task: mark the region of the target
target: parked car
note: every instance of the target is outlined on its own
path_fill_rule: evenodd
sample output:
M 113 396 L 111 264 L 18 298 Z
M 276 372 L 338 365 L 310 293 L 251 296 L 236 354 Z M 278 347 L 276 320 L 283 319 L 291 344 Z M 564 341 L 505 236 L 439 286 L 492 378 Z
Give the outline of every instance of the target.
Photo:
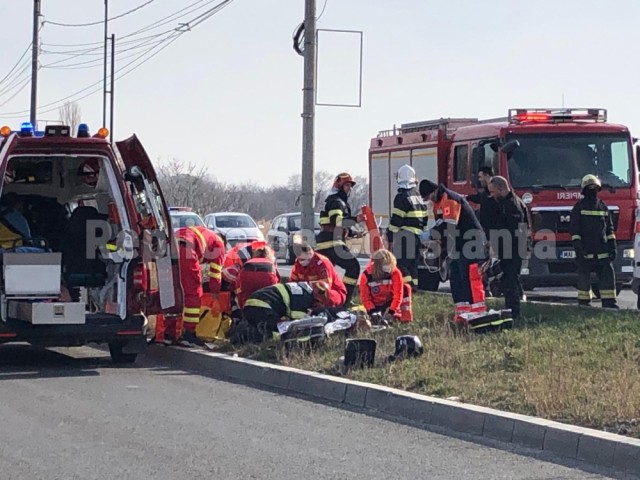
M 170 207 L 170 214 L 172 225 L 174 231 L 180 228 L 195 226 L 204 226 L 205 224 L 201 217 L 197 213 L 193 212 L 190 208 L 186 207 Z
M 267 236 L 267 240 L 269 244 L 274 251 L 277 258 L 283 258 L 289 266 L 295 262 L 295 255 L 293 251 L 293 244 L 302 236 L 299 232 L 301 228 L 301 213 L 295 212 L 280 215 L 273 219 Z M 314 226 L 314 233 L 316 234 L 320 232 L 319 213 L 315 213 Z
M 254 220 L 248 214 L 233 212 L 220 212 L 216 213 L 207 214 L 204 219 L 206 227 L 225 237 L 228 245 L 231 246 L 241 242 L 249 242 L 257 240 L 264 241 L 264 236 Z

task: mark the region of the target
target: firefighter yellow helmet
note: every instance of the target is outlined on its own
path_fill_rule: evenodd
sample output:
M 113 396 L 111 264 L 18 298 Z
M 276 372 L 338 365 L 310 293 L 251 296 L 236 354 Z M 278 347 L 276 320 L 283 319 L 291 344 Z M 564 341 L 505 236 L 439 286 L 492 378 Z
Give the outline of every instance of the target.
M 582 178 L 581 187 L 582 191 L 584 191 L 587 187 L 591 185 L 596 185 L 600 190 L 602 186 L 601 182 L 598 178 L 598 177 L 592 174 L 587 174 Z

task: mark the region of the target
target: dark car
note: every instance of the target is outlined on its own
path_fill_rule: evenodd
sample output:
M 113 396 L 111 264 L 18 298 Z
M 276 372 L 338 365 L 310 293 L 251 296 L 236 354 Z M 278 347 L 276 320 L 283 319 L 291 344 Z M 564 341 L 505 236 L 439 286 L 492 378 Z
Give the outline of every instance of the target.
M 288 213 L 280 215 L 273 219 L 267 237 L 267 242 L 275 252 L 276 258 L 283 258 L 289 266 L 295 262 L 295 255 L 293 251 L 293 243 L 302 239 L 300 232 L 301 226 L 301 213 Z M 320 231 L 319 218 L 319 213 L 315 213 L 314 224 L 314 233 L 316 234 Z

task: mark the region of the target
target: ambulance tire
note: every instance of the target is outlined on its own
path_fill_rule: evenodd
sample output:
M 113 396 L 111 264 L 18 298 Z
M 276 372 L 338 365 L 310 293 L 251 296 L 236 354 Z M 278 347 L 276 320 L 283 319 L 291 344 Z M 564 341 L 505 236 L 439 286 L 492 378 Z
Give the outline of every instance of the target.
M 418 289 L 420 290 L 434 292 L 438 291 L 439 286 L 441 279 L 439 273 L 432 273 L 425 269 L 418 269 Z
M 123 350 L 127 343 L 118 342 L 109 343 L 109 350 L 111 358 L 113 363 L 123 365 L 128 364 L 132 364 L 136 361 L 138 354 L 136 353 L 125 353 Z
M 637 309 L 639 309 L 640 311 L 640 294 L 638 294 L 637 297 Z

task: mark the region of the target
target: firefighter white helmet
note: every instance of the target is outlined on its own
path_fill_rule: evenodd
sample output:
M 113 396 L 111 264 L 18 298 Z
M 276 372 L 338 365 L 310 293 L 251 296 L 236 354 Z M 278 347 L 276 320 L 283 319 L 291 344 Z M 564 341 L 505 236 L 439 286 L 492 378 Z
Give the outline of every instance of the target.
M 409 165 L 405 164 L 399 168 L 397 178 L 397 183 L 416 183 L 416 177 L 415 170 Z

